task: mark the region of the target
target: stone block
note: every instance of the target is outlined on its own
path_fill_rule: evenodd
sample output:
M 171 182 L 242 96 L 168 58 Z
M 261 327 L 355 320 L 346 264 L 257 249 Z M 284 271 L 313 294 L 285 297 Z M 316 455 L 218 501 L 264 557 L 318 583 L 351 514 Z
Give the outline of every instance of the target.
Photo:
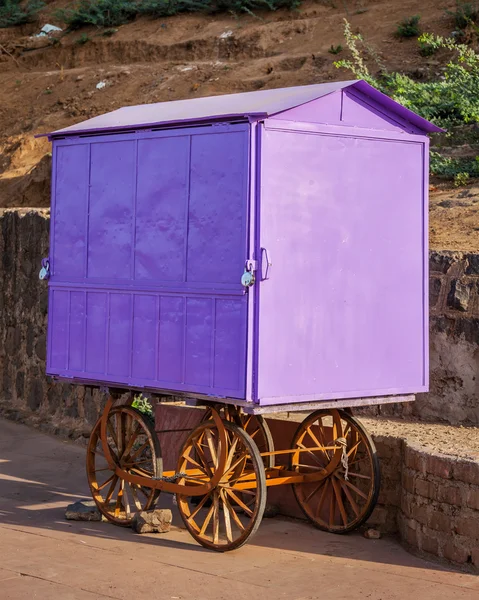
M 446 274 L 451 266 L 455 259 L 453 255 L 448 253 L 442 252 L 431 251 L 429 257 L 429 268 L 431 272 L 434 272 Z
M 477 254 L 467 254 L 465 257 L 467 261 L 466 265 L 467 264 L 465 273 L 468 275 L 479 275 L 479 255 Z
M 442 283 L 440 278 L 431 277 L 429 283 L 429 307 L 432 308 L 436 307 L 441 291 Z
M 472 486 L 466 490 L 465 495 L 465 503 L 467 507 L 475 510 L 479 512 L 479 488 L 475 486 Z M 479 513 L 477 517 L 479 519 Z
M 433 511 L 431 510 L 427 524 L 430 529 L 443 532 L 448 532 L 452 531 L 453 527 L 453 521 L 452 517 L 436 510 Z
M 455 540 L 451 539 L 442 547 L 442 554 L 444 558 L 453 562 L 461 564 L 467 562 L 470 555 L 469 550 L 462 545 L 457 543 Z
M 67 506 L 65 513 L 65 517 L 67 520 L 86 521 L 102 521 L 102 516 L 95 503 L 93 500 L 80 500 Z
M 437 487 L 435 482 L 429 481 L 422 479 L 418 478 L 415 483 L 415 493 L 423 497 L 431 499 L 435 499 L 437 495 Z
M 457 506 L 463 506 L 463 499 L 464 495 L 463 490 L 460 486 L 454 485 L 445 484 L 437 486 L 437 494 L 435 497 L 438 501 L 439 502 Z M 433 498 L 435 496 L 430 496 Z
M 479 515 L 475 514 L 470 511 L 462 511 L 461 516 L 458 516 L 455 520 L 454 531 L 458 534 L 463 536 L 467 538 L 471 538 L 475 540 L 479 540 Z M 477 543 L 473 545 L 479 545 L 479 543 Z
M 432 454 L 428 454 L 426 464 L 427 473 L 431 474 L 444 479 L 448 479 L 452 477 L 453 465 L 454 460 L 449 457 L 444 455 Z
M 167 533 L 170 529 L 172 518 L 172 511 L 169 509 L 156 509 L 149 511 L 142 511 L 135 514 L 132 523 L 132 527 L 135 532 L 140 534 L 147 533 Z
M 429 512 L 430 507 L 426 505 L 417 504 L 413 503 L 411 507 L 411 517 L 415 520 L 424 525 L 428 524 L 430 520 Z
M 453 475 L 455 479 L 462 482 L 479 486 L 479 462 L 475 461 L 457 460 L 454 464 Z
M 419 536 L 418 535 L 419 549 L 421 550 L 437 556 L 439 551 L 439 543 L 438 538 L 436 533 L 432 531 L 427 528 L 423 528 Z
M 468 311 L 472 295 L 473 288 L 473 284 L 469 282 L 464 282 L 458 279 L 452 281 L 449 293 L 447 299 L 447 304 L 450 308 L 464 312 Z

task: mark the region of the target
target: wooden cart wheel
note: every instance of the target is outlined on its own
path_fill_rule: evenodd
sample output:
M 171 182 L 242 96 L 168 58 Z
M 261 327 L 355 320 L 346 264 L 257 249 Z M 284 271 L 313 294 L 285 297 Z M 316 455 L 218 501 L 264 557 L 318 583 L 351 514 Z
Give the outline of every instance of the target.
M 267 422 L 261 415 L 256 415 L 242 414 L 235 406 L 229 406 L 225 409 L 221 410 L 221 414 L 225 420 L 230 421 L 247 432 L 255 442 L 258 448 L 260 453 L 267 453 L 274 452 L 274 444 L 271 432 Z M 275 455 L 268 455 L 262 457 L 265 468 L 271 468 L 275 466 Z M 211 411 L 208 407 L 202 422 L 209 420 L 211 417 Z
M 374 508 L 379 494 L 380 484 L 380 467 L 374 443 L 362 424 L 355 417 L 344 411 L 331 410 L 314 412 L 301 423 L 293 440 L 292 449 L 303 449 L 333 446 L 345 447 L 338 465 L 322 480 L 312 483 L 293 484 L 294 493 L 303 512 L 314 525 L 323 530 L 334 533 L 346 533 L 358 527 L 368 519 Z M 337 450 L 311 450 L 293 453 L 291 468 L 300 473 L 310 473 L 327 468 Z
M 194 498 L 178 494 L 177 499 L 178 508 L 186 527 L 193 537 L 204 547 L 221 552 L 229 551 L 240 547 L 257 531 L 264 512 L 266 501 L 266 480 L 264 466 L 256 444 L 245 431 L 233 423 L 224 421 L 227 434 L 227 460 L 224 474 L 217 487 L 208 494 L 202 497 L 199 503 L 194 502 Z M 218 432 L 213 420 L 201 424 L 190 434 L 182 450 L 177 468 L 177 473 L 182 473 L 189 469 L 197 469 L 199 479 L 203 481 L 210 479 L 215 470 L 219 453 L 218 446 Z M 237 489 L 246 479 L 252 482 L 252 489 Z M 188 484 L 192 484 L 192 478 L 188 477 Z M 178 482 L 186 482 L 185 478 Z
M 155 504 L 159 495 L 159 491 L 129 483 L 121 479 L 109 467 L 103 452 L 101 436 L 101 419 L 99 419 L 90 436 L 87 452 L 87 473 L 88 481 L 93 498 L 102 514 L 110 521 L 121 526 L 129 526 L 136 512 L 151 509 Z M 134 408 L 125 405 L 112 408 L 109 414 L 107 425 L 109 447 L 116 463 L 129 472 L 147 477 L 157 477 L 162 475 L 162 463 L 160 445 L 151 419 Z

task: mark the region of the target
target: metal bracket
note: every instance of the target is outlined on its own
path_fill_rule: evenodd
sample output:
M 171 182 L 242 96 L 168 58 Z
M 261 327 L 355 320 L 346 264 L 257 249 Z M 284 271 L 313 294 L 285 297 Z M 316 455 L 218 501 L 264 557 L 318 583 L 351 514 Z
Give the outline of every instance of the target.
M 257 271 L 258 267 L 258 260 L 248 259 L 245 264 L 245 269 L 249 272 L 253 272 Z

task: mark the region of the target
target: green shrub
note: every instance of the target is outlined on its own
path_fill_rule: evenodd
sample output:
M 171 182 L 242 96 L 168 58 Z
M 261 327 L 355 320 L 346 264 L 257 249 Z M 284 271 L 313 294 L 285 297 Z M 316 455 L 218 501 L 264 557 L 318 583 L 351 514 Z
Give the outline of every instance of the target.
M 137 394 L 139 395 L 135 396 L 131 406 L 139 411 L 144 414 L 152 418 L 153 418 L 153 409 L 151 404 L 148 399 L 142 396 L 142 394 Z
M 70 29 L 77 29 L 88 25 L 109 28 L 124 24 L 133 19 L 137 13 L 137 4 L 136 0 L 81 0 L 68 8 L 58 11 L 57 16 L 67 24 Z
M 445 179 L 453 179 L 456 185 L 465 185 L 468 181 L 470 177 L 479 177 L 479 157 L 473 158 L 446 157 L 436 152 L 430 152 L 430 170 L 433 175 Z
M 340 53 L 343 49 L 342 45 L 336 45 L 338 46 L 331 45 L 330 49 L 327 51 L 330 53 L 336 55 Z
M 345 32 L 346 43 L 353 59 L 337 61 L 335 66 L 349 69 L 358 78 L 363 79 L 381 91 L 421 116 L 443 127 L 479 121 L 479 55 L 472 48 L 438 36 L 432 36 L 427 38 L 434 47 L 446 49 L 453 53 L 453 57 L 447 65 L 443 76 L 440 80 L 424 82 L 414 80 L 400 73 L 390 73 L 385 70 L 384 65 L 379 64 L 380 74 L 374 77 L 368 69 L 367 60 L 371 58 L 371 53 L 361 36 L 351 32 L 350 24 L 346 21 Z
M 428 33 L 422 33 L 418 39 L 418 43 L 420 48 L 419 51 L 422 56 L 426 57 L 430 56 L 434 54 L 441 48 L 441 44 L 438 44 L 436 36 L 432 34 Z
M 470 175 L 469 173 L 465 172 L 460 172 L 455 175 L 454 180 L 454 185 L 457 187 L 465 186 L 469 183 Z
M 465 28 L 472 23 L 476 23 L 479 19 L 479 1 L 470 2 L 466 2 L 463 0 L 456 0 L 456 10 L 446 12 L 453 17 L 456 27 L 461 30 Z
M 0 28 L 5 28 L 35 21 L 37 12 L 44 6 L 43 2 L 40 0 L 29 0 L 26 4 L 20 5 L 20 0 L 0 0 Z
M 405 18 L 397 25 L 396 34 L 399 37 L 405 38 L 416 37 L 419 35 L 420 31 L 419 26 L 420 16 L 416 15 L 414 16 Z
M 84 33 L 74 42 L 79 45 L 83 45 L 90 41 L 91 39 L 88 35 Z
M 387 71 L 374 53 L 367 45 L 359 34 L 353 34 L 349 23 L 345 20 L 345 34 L 346 44 L 351 54 L 351 60 L 342 60 L 335 62 L 335 66 L 349 69 L 357 79 L 363 79 L 404 106 L 441 127 L 448 128 L 471 123 L 479 123 L 479 54 L 472 48 L 463 44 L 459 44 L 454 40 L 428 34 L 420 38 L 423 42 L 431 45 L 435 51 L 439 49 L 449 50 L 453 55 L 440 80 L 430 81 L 416 81 L 406 75 L 395 72 L 391 73 Z M 431 152 L 431 173 L 443 178 L 463 181 L 465 172 L 471 177 L 479 177 L 479 159 L 445 157 L 437 153 Z M 376 63 L 379 73 L 375 76 L 371 74 L 367 63 L 372 60 Z
M 276 10 L 280 8 L 297 8 L 301 0 L 80 0 L 66 9 L 57 12 L 58 16 L 73 30 L 88 25 L 111 28 L 125 23 L 133 19 L 138 15 L 147 15 L 156 18 L 161 18 L 187 12 L 200 12 L 209 13 L 228 12 L 236 14 L 243 12 L 252 14 L 256 11 L 263 10 Z

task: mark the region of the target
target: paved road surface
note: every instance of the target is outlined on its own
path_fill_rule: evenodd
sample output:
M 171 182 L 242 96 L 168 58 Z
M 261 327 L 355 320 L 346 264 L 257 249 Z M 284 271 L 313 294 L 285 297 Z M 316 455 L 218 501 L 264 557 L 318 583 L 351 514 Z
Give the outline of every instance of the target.
M 11 422 L 0 420 L 0 600 L 138 600 L 257 600 L 363 600 L 479 600 L 479 577 L 447 570 L 409 555 L 396 542 L 389 540 L 367 540 L 358 535 L 338 536 L 323 533 L 306 524 L 278 519 L 264 519 L 257 536 L 241 550 L 223 555 L 204 550 L 193 541 L 185 530 L 176 527 L 167 535 L 135 535 L 130 530 L 103 523 L 81 523 L 64 521 L 64 507 L 72 501 L 88 496 L 84 468 L 84 449 Z

